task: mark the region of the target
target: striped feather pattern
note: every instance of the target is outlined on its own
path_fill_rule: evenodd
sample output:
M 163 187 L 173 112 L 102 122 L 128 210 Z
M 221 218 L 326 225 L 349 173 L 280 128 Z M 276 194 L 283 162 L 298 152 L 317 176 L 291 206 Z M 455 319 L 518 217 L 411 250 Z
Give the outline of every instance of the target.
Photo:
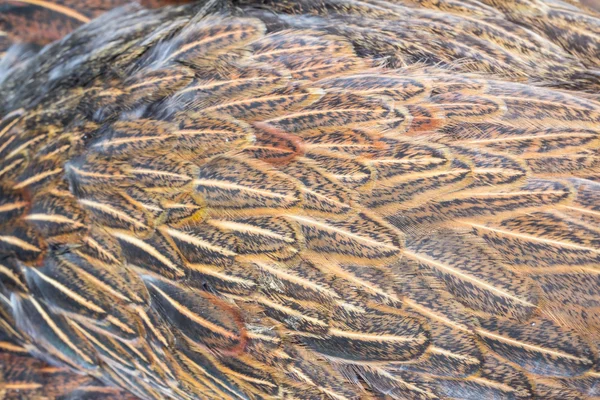
M 111 9 L 131 3 L 126 0 L 0 0 L 0 56 L 6 52 L 12 43 L 25 43 L 39 45 L 44 45 L 61 38 L 85 23 Z M 187 0 L 142 0 L 142 5 L 149 7 L 159 7 L 171 4 L 185 3 Z
M 50 399 L 125 398 L 121 388 L 142 399 L 595 399 L 600 375 L 597 345 L 600 334 L 600 208 L 598 75 L 600 21 L 593 11 L 560 1 L 348 0 L 246 1 L 216 1 L 152 10 L 130 7 L 97 19 L 0 77 L 0 393 L 3 398 L 36 398 L 43 389 Z M 60 394 L 55 382 L 66 382 Z

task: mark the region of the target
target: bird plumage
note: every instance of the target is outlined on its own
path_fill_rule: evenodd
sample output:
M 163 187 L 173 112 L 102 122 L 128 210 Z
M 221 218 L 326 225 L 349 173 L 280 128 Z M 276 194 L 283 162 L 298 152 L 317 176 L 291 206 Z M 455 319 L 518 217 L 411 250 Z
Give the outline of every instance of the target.
M 132 6 L 108 13 L 17 64 L 0 77 L 0 266 L 0 323 L 4 346 L 26 358 L 25 352 L 59 367 L 86 391 L 99 390 L 100 382 L 125 389 L 143 399 L 297 398 L 302 399 L 596 399 L 598 372 L 600 224 L 598 67 L 600 20 L 590 11 L 562 1 L 385 1 L 381 0 L 213 1 L 149 10 Z
M 4 55 L 11 45 L 15 43 L 26 43 L 37 48 L 61 38 L 92 19 L 111 9 L 128 4 L 130 0 L 4 0 L 0 0 L 0 57 Z M 187 0 L 141 0 L 141 4 L 148 7 L 159 7 L 171 4 L 185 3 Z

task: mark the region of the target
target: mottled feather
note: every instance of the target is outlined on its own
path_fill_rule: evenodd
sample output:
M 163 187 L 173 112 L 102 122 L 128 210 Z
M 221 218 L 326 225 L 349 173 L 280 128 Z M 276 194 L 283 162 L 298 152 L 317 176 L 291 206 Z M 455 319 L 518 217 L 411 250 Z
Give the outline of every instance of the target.
M 142 399 L 589 399 L 600 398 L 597 345 L 600 332 L 600 186 L 599 19 L 592 6 L 549 0 L 390 0 L 210 1 L 150 10 L 133 5 L 95 19 L 36 55 L 3 61 L 0 78 L 0 391 L 5 398 L 36 398 L 43 389 L 50 399 L 125 398 L 124 390 Z

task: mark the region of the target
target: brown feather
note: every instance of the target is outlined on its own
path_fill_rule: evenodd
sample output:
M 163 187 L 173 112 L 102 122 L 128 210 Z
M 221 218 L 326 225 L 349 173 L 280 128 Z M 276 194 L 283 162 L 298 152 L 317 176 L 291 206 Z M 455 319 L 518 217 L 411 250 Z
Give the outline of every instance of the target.
M 44 389 L 50 399 L 125 396 L 119 387 L 142 399 L 533 399 L 596 399 L 599 370 L 597 345 L 600 334 L 600 189 L 598 76 L 600 19 L 590 10 L 557 0 L 392 0 L 210 1 L 150 10 L 132 6 L 105 15 L 0 74 L 0 308 L 2 393 L 10 399 L 16 387 L 31 391 L 31 399 Z

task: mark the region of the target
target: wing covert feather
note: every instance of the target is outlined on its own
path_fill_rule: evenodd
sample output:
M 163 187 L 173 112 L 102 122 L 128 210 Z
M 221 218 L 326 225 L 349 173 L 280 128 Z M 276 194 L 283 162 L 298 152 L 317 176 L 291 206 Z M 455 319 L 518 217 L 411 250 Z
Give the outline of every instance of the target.
M 598 79 L 595 72 L 599 52 L 583 43 L 596 43 L 600 25 L 597 18 L 558 2 L 375 0 L 241 1 L 229 9 L 224 2 L 113 14 L 92 22 L 37 56 L 29 67 L 12 70 L 0 84 L 0 349 L 31 354 L 84 374 L 73 379 L 71 398 L 98 398 L 101 383 L 124 388 L 143 399 L 371 399 L 594 398 L 599 370 L 596 345 L 600 330 L 600 191 Z M 101 31 L 96 47 L 86 44 Z M 24 377 L 24 385 L 41 377 Z

